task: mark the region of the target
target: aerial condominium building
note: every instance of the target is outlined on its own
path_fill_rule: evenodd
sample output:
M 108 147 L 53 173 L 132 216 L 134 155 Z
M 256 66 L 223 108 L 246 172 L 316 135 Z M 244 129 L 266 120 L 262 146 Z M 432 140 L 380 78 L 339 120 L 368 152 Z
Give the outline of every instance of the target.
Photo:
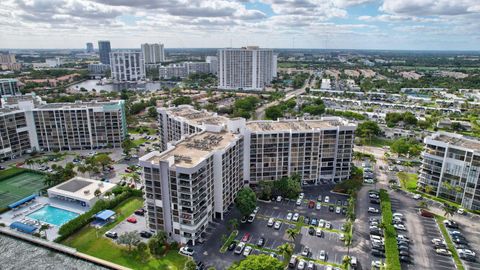
M 144 173 L 147 219 L 148 227 L 155 231 L 164 230 L 174 239 L 182 243 L 195 243 L 202 235 L 209 223 L 215 217 L 223 218 L 223 215 L 234 201 L 238 191 L 243 185 L 242 173 L 243 169 L 243 138 L 240 134 L 227 131 L 216 132 L 205 131 L 189 136 L 179 141 L 169 149 L 163 152 L 152 152 L 140 158 L 140 164 L 143 168 Z
M 143 80 L 145 79 L 145 69 L 143 56 L 141 52 L 129 51 L 120 51 L 116 52 L 110 52 L 110 66 L 112 77 L 115 82 L 131 82 Z
M 158 64 L 162 62 L 165 62 L 165 59 L 164 44 L 159 43 L 155 43 L 151 44 L 145 43 L 146 44 L 141 44 L 141 49 L 144 56 L 145 64 Z
M 0 97 L 4 95 L 15 95 L 20 94 L 18 86 L 18 80 L 16 79 L 0 79 Z
M 162 152 L 154 152 L 140 158 L 140 164 L 143 168 L 147 199 L 146 204 L 149 227 L 153 230 L 164 230 L 183 243 L 198 241 L 206 225 L 213 217 L 223 219 L 224 214 L 233 202 L 239 189 L 246 184 L 256 184 L 261 180 L 272 181 L 298 173 L 302 178 L 304 185 L 344 180 L 350 177 L 355 125 L 337 117 L 310 120 L 298 119 L 271 121 L 247 121 L 243 118 L 227 118 L 208 111 L 198 111 L 188 104 L 175 107 L 158 109 Z M 208 205 L 203 209 L 203 205 L 191 208 L 192 203 L 201 203 L 204 197 Z M 190 224 L 190 215 L 204 214 Z M 182 225 L 182 218 L 187 223 Z
M 237 48 L 231 48 L 219 49 L 217 54 L 218 60 L 218 80 L 220 89 L 245 90 L 262 90 L 266 86 L 270 84 L 273 78 L 277 76 L 276 67 L 277 69 L 277 58 L 271 49 L 261 49 L 256 46 L 249 46 L 251 47 Z
M 434 195 L 460 204 L 465 208 L 475 210 L 480 210 L 480 141 L 457 134 L 442 132 L 438 132 L 424 139 L 425 147 L 422 153 L 423 161 L 421 167 L 418 183 L 418 187 Z
M 98 45 L 100 62 L 103 64 L 110 65 L 110 58 L 111 48 L 110 41 L 98 41 Z
M 94 149 L 109 147 L 120 147 L 127 132 L 123 101 L 97 102 L 55 103 L 48 104 L 35 95 L 26 95 L 24 96 L 8 96 L 2 97 L 2 107 L 0 111 L 0 132 L 0 158 L 18 156 L 33 151 L 73 150 Z

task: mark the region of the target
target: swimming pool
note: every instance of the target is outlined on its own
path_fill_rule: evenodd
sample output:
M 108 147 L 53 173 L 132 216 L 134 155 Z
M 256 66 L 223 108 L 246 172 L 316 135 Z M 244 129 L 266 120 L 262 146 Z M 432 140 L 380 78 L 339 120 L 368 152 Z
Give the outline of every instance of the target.
M 36 211 L 26 216 L 27 217 L 54 225 L 60 227 L 60 226 L 77 217 L 79 214 L 70 211 L 47 205 Z

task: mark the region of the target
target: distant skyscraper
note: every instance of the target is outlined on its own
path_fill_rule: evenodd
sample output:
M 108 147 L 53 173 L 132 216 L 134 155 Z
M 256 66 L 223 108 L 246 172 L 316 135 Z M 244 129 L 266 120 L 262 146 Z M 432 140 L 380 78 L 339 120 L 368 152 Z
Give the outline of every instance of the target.
M 218 72 L 218 57 L 214 56 L 206 56 L 206 60 L 205 61 L 210 64 L 210 73 L 215 74 L 219 73 Z
M 111 50 L 110 41 L 98 41 L 98 47 L 99 51 L 100 61 L 102 64 L 110 64 L 110 54 Z
M 137 81 L 145 79 L 145 67 L 142 53 L 133 51 L 121 51 L 117 52 L 110 52 L 110 63 L 111 73 L 113 80 L 117 82 L 128 81 Z
M 219 89 L 226 89 L 260 90 L 270 83 L 276 75 L 276 58 L 271 49 L 261 49 L 257 46 L 250 46 L 245 48 L 227 48 L 218 50 L 218 67 Z
M 89 42 L 87 43 L 86 44 L 86 51 L 87 53 L 91 53 L 95 51 L 94 50 L 93 43 Z
M 159 43 L 150 44 L 146 43 L 141 45 L 141 49 L 144 56 L 145 64 L 157 64 L 165 61 L 164 45 Z

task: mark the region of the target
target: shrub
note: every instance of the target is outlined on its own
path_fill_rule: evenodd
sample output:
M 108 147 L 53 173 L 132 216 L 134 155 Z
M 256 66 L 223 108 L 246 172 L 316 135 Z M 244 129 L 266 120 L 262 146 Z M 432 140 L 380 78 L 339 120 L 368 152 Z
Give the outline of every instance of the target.
M 395 270 L 400 270 L 401 268 L 399 258 L 399 254 L 397 244 L 397 236 L 396 231 L 392 224 L 393 215 L 392 212 L 390 199 L 388 194 L 386 190 L 382 189 L 380 191 L 381 208 L 382 214 L 382 221 L 385 226 L 385 241 L 386 261 L 388 269 Z

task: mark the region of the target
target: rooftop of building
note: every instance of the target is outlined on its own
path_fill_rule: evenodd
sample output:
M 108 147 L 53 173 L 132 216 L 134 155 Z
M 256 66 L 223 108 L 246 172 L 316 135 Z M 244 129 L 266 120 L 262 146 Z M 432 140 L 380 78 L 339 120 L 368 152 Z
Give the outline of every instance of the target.
M 95 191 L 100 189 L 101 195 L 117 186 L 114 184 L 100 181 L 86 178 L 79 177 L 75 177 L 65 182 L 53 187 L 49 189 L 49 191 L 64 195 L 66 197 L 70 197 L 82 199 L 87 200 L 92 200 L 95 196 Z
M 152 156 L 149 161 L 156 164 L 167 159 L 174 158 L 174 162 L 176 166 L 187 167 L 193 167 L 206 158 L 214 151 L 223 149 L 234 141 L 238 139 L 238 135 L 227 132 L 216 133 L 212 132 L 201 132 L 203 133 L 196 134 L 178 142 L 175 147 L 160 154 Z
M 433 139 L 456 146 L 478 151 L 480 148 L 480 141 L 477 139 L 470 138 L 459 134 L 456 134 L 444 132 L 440 132 L 432 135 Z
M 294 119 L 271 121 L 253 121 L 247 122 L 247 128 L 252 131 L 309 131 L 318 129 L 322 129 L 335 128 L 339 126 L 350 126 L 354 127 L 355 125 L 341 118 L 335 117 L 330 117 L 328 118 L 323 118 L 316 120 Z
M 224 124 L 228 122 L 228 118 L 221 116 L 219 116 L 214 113 L 206 111 L 205 110 L 201 111 L 196 110 L 191 106 L 180 106 L 176 107 L 165 108 L 169 114 L 177 117 L 181 117 L 185 119 L 195 125 L 206 124 L 217 125 Z
M 37 106 L 36 107 L 36 108 L 41 109 L 47 109 L 66 108 L 73 108 L 94 107 L 102 107 L 106 105 L 117 105 L 118 101 L 99 102 L 95 101 L 85 102 L 78 101 L 74 103 L 44 103 Z

